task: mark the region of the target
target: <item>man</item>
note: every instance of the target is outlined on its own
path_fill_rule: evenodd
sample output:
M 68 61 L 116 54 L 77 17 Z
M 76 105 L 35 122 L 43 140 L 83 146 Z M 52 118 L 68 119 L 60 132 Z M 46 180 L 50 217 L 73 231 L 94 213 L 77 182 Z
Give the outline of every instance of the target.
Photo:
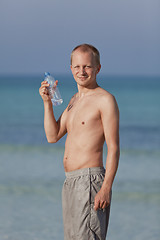
M 57 121 L 55 119 L 50 98 L 48 92 L 48 86 L 47 82 L 43 81 L 39 91 L 44 103 L 44 126 L 47 139 L 49 143 L 55 143 L 67 133 L 67 137 L 65 145 L 64 161 L 64 166 L 66 177 L 63 187 L 62 197 L 64 228 L 64 236 L 66 240 L 91 240 L 95 239 L 102 240 L 106 239 L 110 208 L 112 186 L 116 172 L 118 167 L 119 157 L 119 110 L 114 96 L 97 85 L 96 77 L 99 72 L 101 67 L 99 53 L 97 49 L 91 45 L 83 44 L 78 46 L 72 51 L 71 58 L 71 70 L 74 78 L 77 83 L 78 92 L 71 98 L 68 106 Z M 108 150 L 106 162 L 106 171 L 103 167 L 103 147 L 105 140 L 107 145 Z

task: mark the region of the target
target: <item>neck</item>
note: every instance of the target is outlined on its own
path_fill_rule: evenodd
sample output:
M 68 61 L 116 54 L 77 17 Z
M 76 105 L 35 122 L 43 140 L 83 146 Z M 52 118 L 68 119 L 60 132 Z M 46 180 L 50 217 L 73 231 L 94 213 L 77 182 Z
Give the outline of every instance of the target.
M 78 89 L 78 96 L 80 97 L 84 97 L 82 96 L 88 95 L 93 92 L 94 92 L 94 90 L 98 87 L 99 87 L 96 81 L 95 84 L 91 86 L 87 87 L 82 87 L 84 86 L 77 85 Z

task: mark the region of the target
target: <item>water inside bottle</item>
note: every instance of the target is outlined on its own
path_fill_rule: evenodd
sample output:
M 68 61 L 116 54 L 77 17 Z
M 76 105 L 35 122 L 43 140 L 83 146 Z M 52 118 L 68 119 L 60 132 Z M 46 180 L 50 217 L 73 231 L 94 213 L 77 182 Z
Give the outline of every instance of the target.
M 60 95 L 58 88 L 53 87 L 49 89 L 50 94 L 51 98 L 52 104 L 55 106 L 59 105 L 63 103 L 63 100 Z
M 55 106 L 59 105 L 63 103 L 63 100 L 61 99 L 51 99 L 53 105 Z

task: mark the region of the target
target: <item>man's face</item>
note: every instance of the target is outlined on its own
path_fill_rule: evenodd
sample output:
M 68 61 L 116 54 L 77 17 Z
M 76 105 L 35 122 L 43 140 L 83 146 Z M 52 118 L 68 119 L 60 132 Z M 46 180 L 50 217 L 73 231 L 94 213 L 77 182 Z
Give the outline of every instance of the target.
M 100 66 L 97 66 L 95 59 L 95 58 L 92 53 L 93 52 L 83 52 L 77 49 L 73 54 L 72 58 L 72 62 L 71 69 L 73 76 L 78 85 L 86 87 L 90 85 L 95 84 L 96 80 L 96 76 L 100 69 Z

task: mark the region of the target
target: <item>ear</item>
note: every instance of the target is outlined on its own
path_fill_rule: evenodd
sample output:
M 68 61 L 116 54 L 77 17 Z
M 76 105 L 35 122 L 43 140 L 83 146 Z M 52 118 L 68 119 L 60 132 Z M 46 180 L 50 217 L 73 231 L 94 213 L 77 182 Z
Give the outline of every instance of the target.
M 73 69 L 71 64 L 70 67 L 71 70 L 73 75 Z
M 97 74 L 98 74 L 101 68 L 101 64 L 99 64 L 99 66 L 97 68 Z

